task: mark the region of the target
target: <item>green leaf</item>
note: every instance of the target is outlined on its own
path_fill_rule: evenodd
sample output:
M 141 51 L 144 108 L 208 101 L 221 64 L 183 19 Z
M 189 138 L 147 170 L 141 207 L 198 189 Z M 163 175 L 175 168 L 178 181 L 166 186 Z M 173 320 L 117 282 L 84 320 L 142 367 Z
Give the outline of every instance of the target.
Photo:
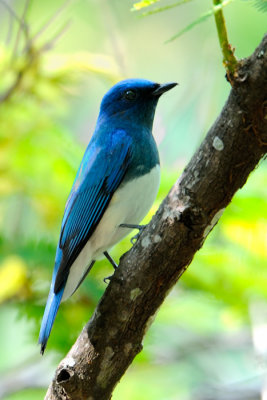
M 254 5 L 259 11 L 263 12 L 267 12 L 267 0 L 254 0 Z
M 163 11 L 167 11 L 168 10 L 179 6 L 192 1 L 194 0 L 180 0 L 176 2 L 162 7 L 158 7 L 150 11 L 149 11 L 142 13 L 142 17 L 155 14 Z
M 176 39 L 193 28 L 195 26 L 203 22 L 207 19 L 213 15 L 213 10 L 210 10 L 203 14 L 195 20 L 180 31 L 165 42 L 166 43 L 168 43 Z
M 141 9 L 149 6 L 155 3 L 161 1 L 159 0 L 143 0 L 133 4 L 132 12 L 133 11 L 137 11 Z
M 166 43 L 168 43 L 176 39 L 185 33 L 190 30 L 195 26 L 205 21 L 210 17 L 214 15 L 218 10 L 232 2 L 234 0 L 226 0 L 224 1 L 220 5 L 214 6 L 214 7 L 198 17 L 198 18 L 189 24 L 184 28 L 165 42 Z

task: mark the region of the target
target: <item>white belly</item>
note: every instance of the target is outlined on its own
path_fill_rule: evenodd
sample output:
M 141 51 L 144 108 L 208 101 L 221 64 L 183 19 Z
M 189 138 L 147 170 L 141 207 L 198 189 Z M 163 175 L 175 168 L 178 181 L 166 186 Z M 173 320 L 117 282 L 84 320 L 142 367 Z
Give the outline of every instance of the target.
M 131 231 L 131 229 L 119 227 L 121 223 L 132 224 L 139 224 L 149 211 L 156 197 L 158 191 L 160 180 L 160 168 L 158 164 L 147 174 L 127 183 L 117 190 L 113 196 L 104 214 L 95 231 L 74 262 L 71 267 L 69 275 L 64 292 L 62 300 L 66 299 L 73 294 L 87 268 L 91 261 L 102 257 L 104 252 L 117 243 Z

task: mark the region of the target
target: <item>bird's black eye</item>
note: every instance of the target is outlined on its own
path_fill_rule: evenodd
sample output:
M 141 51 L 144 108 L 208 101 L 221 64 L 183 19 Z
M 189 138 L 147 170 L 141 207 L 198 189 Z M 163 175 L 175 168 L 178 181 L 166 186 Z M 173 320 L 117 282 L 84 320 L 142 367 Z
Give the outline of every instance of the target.
M 133 90 L 127 90 L 126 92 L 125 90 L 123 97 L 126 99 L 131 101 L 136 99 L 137 95 L 135 91 Z

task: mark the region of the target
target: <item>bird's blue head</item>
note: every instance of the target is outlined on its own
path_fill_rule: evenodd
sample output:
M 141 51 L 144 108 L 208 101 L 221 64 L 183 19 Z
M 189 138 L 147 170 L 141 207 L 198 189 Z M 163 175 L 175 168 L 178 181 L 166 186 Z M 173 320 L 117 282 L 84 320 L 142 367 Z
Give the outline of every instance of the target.
M 178 84 L 174 83 L 159 84 L 148 80 L 138 79 L 128 79 L 119 82 L 110 89 L 105 95 L 101 103 L 98 123 L 109 120 L 109 121 L 114 118 L 122 124 L 127 123 L 138 125 L 141 124 L 149 129 L 152 128 L 155 110 L 159 97 L 164 93 Z

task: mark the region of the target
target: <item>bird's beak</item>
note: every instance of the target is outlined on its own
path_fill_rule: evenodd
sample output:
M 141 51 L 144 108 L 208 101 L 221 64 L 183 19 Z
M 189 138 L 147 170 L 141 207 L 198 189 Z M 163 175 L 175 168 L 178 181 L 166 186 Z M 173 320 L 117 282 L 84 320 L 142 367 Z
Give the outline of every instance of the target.
M 159 96 L 168 91 L 177 85 L 179 83 L 173 82 L 169 82 L 171 83 L 159 84 L 158 86 L 152 93 L 153 96 Z

